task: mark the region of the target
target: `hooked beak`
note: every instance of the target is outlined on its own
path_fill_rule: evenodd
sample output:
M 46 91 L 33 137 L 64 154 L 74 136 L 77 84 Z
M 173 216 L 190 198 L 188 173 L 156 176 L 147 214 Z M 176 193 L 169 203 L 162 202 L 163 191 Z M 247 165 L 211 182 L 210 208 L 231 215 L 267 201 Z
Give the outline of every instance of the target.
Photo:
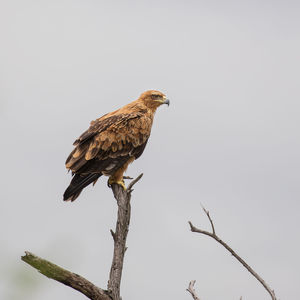
M 169 107 L 170 102 L 169 99 L 165 99 L 165 102 L 164 100 L 163 104 L 167 104 Z

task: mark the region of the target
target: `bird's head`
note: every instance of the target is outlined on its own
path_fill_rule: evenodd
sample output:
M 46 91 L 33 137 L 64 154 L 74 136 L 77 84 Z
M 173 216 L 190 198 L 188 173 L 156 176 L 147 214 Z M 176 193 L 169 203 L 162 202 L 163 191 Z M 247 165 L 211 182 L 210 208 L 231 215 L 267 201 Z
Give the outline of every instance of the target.
M 147 107 L 154 110 L 158 107 L 163 104 L 167 104 L 169 106 L 170 101 L 166 97 L 162 92 L 154 90 L 150 90 L 141 94 L 141 95 L 139 98 L 139 100 L 143 102 Z

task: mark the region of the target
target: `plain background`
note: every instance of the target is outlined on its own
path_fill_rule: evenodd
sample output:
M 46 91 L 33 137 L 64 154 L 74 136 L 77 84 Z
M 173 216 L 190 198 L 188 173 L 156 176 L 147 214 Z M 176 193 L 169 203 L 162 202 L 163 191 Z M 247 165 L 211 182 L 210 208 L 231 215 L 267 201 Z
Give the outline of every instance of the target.
M 122 284 L 123 299 L 139 300 L 192 299 L 185 290 L 190 280 L 197 279 L 196 289 L 200 299 L 270 299 L 256 280 L 220 246 L 208 237 L 191 233 L 187 221 L 191 220 L 198 227 L 209 229 L 209 223 L 201 208 L 200 202 L 210 211 L 219 236 L 230 244 L 274 289 L 279 299 L 299 300 L 300 261 L 299 218 L 299 152 L 300 148 L 299 119 L 300 40 L 299 1 L 130 1 L 62 0 L 42 1 L 2 0 L 0 10 L 1 45 L 0 50 L 1 205 L 0 216 L 1 267 L 0 298 L 11 300 L 85 299 L 78 292 L 46 278 L 20 260 L 20 256 L 27 250 L 84 276 L 102 288 L 106 287 L 112 255 L 112 241 L 109 230 L 115 226 L 116 205 L 104 177 L 93 187 L 88 187 L 74 203 L 63 203 L 62 195 L 70 180 L 64 166 L 64 161 L 72 149 L 72 143 L 89 125 L 90 121 L 135 99 L 146 89 L 159 89 L 172 101 L 170 107 L 163 106 L 157 111 L 151 137 L 143 156 L 130 167 L 127 174 L 135 177 L 143 171 L 144 178 L 136 185 L 132 200 L 132 216 Z

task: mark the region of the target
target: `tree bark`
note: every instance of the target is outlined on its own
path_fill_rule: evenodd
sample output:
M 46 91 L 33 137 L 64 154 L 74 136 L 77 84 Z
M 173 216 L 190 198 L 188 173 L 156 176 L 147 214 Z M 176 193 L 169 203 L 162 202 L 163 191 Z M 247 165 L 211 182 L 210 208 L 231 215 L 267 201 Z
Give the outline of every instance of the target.
M 112 186 L 114 196 L 117 201 L 118 209 L 118 215 L 115 232 L 111 231 L 113 237 L 114 243 L 114 250 L 113 257 L 108 285 L 108 290 L 113 300 L 120 300 L 120 290 L 122 273 L 125 253 L 126 249 L 126 241 L 129 228 L 131 211 L 131 207 L 130 203 L 132 188 L 135 183 L 141 178 L 143 173 L 131 182 L 125 191 L 120 185 L 114 184 Z
M 26 251 L 24 256 L 21 257 L 22 260 L 30 265 L 36 269 L 41 273 L 49 278 L 53 279 L 66 285 L 80 292 L 86 296 L 90 299 L 97 300 L 112 300 L 108 295 L 107 291 L 103 290 L 96 286 L 86 279 L 77 274 L 73 273 L 58 266 L 29 252 Z

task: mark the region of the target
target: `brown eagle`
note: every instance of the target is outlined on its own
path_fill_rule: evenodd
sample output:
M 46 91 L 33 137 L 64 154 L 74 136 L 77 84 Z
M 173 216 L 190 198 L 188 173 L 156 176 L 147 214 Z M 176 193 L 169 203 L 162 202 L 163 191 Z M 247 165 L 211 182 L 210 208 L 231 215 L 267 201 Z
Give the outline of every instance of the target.
M 140 157 L 144 150 L 150 135 L 152 125 L 155 112 L 158 107 L 163 104 L 169 105 L 169 101 L 163 93 L 155 90 L 150 90 L 145 92 L 136 100 L 113 112 L 106 114 L 90 123 L 89 129 L 82 134 L 74 143 L 75 149 L 71 152 L 66 161 L 66 168 L 72 171 L 72 179 L 63 196 L 64 201 L 74 201 L 80 194 L 83 189 L 91 183 L 95 184 L 99 177 L 103 175 L 109 176 L 108 185 L 116 183 L 126 189 L 123 178 L 123 174 L 131 162 Z

